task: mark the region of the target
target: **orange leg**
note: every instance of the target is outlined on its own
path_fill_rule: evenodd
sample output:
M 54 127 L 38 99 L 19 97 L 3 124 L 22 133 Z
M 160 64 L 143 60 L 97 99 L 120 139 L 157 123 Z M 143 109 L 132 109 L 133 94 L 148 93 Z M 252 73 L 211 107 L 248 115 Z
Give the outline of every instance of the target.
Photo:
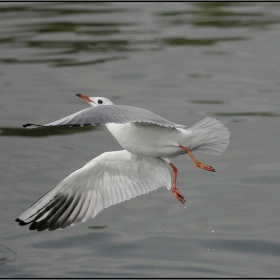
M 183 146 L 179 145 L 179 147 L 187 152 L 196 165 L 196 166 L 205 170 L 215 172 L 215 169 L 211 166 L 205 164 L 197 161 L 197 160 L 192 153 L 189 148 L 187 148 Z
M 176 185 L 178 171 L 176 167 L 171 163 L 168 164 L 172 167 L 174 174 L 173 182 L 172 191 L 175 196 L 180 202 L 184 204 L 186 202 L 183 195 L 180 193 Z

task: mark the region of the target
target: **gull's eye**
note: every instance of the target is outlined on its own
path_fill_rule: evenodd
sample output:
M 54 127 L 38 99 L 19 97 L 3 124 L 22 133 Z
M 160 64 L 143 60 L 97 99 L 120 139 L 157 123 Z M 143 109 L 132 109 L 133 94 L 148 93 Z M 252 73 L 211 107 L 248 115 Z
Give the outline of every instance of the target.
M 98 104 L 103 104 L 103 102 L 100 98 L 98 101 Z

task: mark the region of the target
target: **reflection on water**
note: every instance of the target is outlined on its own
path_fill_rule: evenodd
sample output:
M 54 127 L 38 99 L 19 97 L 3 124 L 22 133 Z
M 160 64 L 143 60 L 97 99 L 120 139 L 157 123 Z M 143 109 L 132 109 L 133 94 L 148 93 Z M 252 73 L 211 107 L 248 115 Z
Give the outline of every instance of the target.
M 6 63 L 11 64 L 17 64 L 38 63 L 46 63 L 53 67 L 77 66 L 83 66 L 97 64 L 106 62 L 114 60 L 123 59 L 127 57 L 125 56 L 116 56 L 112 57 L 106 58 L 86 61 L 80 62 L 74 59 L 46 59 L 30 59 L 26 60 L 22 59 L 18 59 L 8 58 L 0 59 L 0 62 L 6 64 Z
M 54 135 L 61 135 L 86 132 L 96 129 L 95 127 L 89 126 L 85 126 L 81 127 L 79 126 L 75 126 L 73 127 L 48 127 L 32 129 L 20 128 L 4 127 L 0 127 L 0 136 L 12 136 L 33 137 L 42 137 Z
M 165 45 L 174 46 L 179 46 L 196 45 L 200 46 L 215 45 L 216 43 L 230 41 L 234 41 L 240 40 L 244 39 L 241 37 L 237 37 L 217 38 L 198 38 L 200 39 L 194 38 L 188 38 L 180 37 L 182 38 L 175 37 L 171 37 L 173 38 L 166 38 L 162 39 L 162 41 Z
M 100 226 L 88 226 L 88 230 L 89 229 L 97 230 L 107 228 L 107 225 L 102 225 Z
M 125 5 L 121 8 L 109 3 L 67 3 L 67 6 L 60 3 L 37 3 L 6 5 L 0 7 L 0 14 L 2 19 L 6 24 L 2 26 L 0 37 L 0 45 L 13 49 L 21 49 L 26 48 L 32 50 L 31 54 L 18 57 L 11 52 L 4 56 L 0 56 L 0 63 L 4 64 L 21 63 L 46 63 L 53 67 L 66 66 L 80 66 L 108 62 L 112 60 L 128 58 L 121 53 L 135 51 L 159 50 L 167 46 L 208 46 L 223 42 L 249 39 L 241 36 L 205 37 L 189 37 L 167 36 L 161 33 L 158 27 L 191 25 L 198 28 L 211 27 L 227 28 L 246 27 L 263 27 L 280 22 L 280 17 L 268 18 L 264 12 L 256 11 L 250 11 L 250 5 L 243 3 L 185 3 L 185 10 L 176 10 L 176 5 L 170 7 L 169 11 L 148 11 L 153 5 L 143 3 L 134 7 L 125 7 Z M 154 16 L 156 25 L 147 26 L 143 20 L 133 21 L 130 16 L 128 21 L 125 16 L 132 14 L 139 18 L 144 8 Z M 231 10 L 233 7 L 244 7 L 244 12 Z M 117 14 L 119 19 L 124 18 L 117 21 L 113 15 Z M 84 16 L 82 20 L 77 16 Z M 113 18 L 108 21 L 111 14 Z M 82 54 L 80 58 L 75 55 Z M 160 10 L 161 5 L 157 5 Z M 106 15 L 106 21 L 103 20 Z
M 218 105 L 223 104 L 227 104 L 227 102 L 218 100 L 189 100 L 188 102 L 196 104 L 216 104 Z
M 250 116 L 265 117 L 280 117 L 280 114 L 268 112 L 232 112 L 230 113 L 216 113 L 213 115 L 217 116 L 232 117 L 241 116 L 245 116 L 252 117 Z
M 248 11 L 246 8 L 251 6 L 245 3 L 229 2 L 196 2 L 191 5 L 195 8 L 191 10 L 189 9 L 183 10 L 171 11 L 159 13 L 160 16 L 168 18 L 169 24 L 174 25 L 180 25 L 191 24 L 197 27 L 208 27 L 225 28 L 248 27 L 256 27 L 258 28 L 267 26 L 267 25 L 279 23 L 279 17 L 275 16 L 275 18 L 268 17 L 267 14 L 261 11 Z M 244 11 L 240 10 L 236 11 L 229 9 L 235 7 L 243 7 Z

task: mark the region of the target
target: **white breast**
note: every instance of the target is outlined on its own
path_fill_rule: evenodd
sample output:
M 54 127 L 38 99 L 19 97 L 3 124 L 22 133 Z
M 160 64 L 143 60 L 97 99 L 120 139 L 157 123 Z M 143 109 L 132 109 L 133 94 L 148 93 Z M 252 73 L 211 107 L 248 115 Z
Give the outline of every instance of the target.
M 181 129 L 177 129 L 162 127 L 157 125 L 132 123 L 122 124 L 109 123 L 111 124 L 106 124 L 106 126 L 110 132 L 115 138 L 123 148 L 134 154 L 141 155 L 145 155 L 157 157 L 169 157 L 180 154 L 185 152 L 177 146 L 183 141 L 184 135 L 181 131 Z

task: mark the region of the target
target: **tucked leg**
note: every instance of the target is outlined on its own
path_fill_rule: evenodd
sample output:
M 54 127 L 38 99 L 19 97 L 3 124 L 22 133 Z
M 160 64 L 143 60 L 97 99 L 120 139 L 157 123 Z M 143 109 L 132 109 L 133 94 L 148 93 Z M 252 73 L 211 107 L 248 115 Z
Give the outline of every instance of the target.
M 179 145 L 179 147 L 187 152 L 196 165 L 196 166 L 205 170 L 215 172 L 215 169 L 211 166 L 205 164 L 197 161 L 197 160 L 192 153 L 189 148 L 187 148 L 181 145 Z
M 175 196 L 180 202 L 184 204 L 186 202 L 183 195 L 180 193 L 176 185 L 178 171 L 176 167 L 171 163 L 168 164 L 172 167 L 174 174 L 173 182 L 172 191 Z

